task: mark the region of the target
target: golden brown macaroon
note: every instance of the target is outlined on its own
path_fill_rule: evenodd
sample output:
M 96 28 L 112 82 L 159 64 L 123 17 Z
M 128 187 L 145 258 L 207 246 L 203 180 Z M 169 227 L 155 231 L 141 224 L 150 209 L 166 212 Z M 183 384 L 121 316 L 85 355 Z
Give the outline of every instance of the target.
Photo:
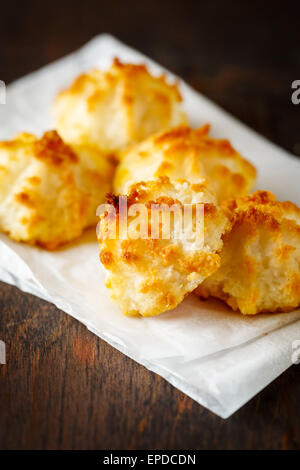
M 204 184 L 192 184 L 186 181 L 170 182 L 168 177 L 134 185 L 127 199 L 127 211 L 122 212 L 120 199 L 113 195 L 107 200 L 116 211 L 103 212 L 98 228 L 98 235 L 100 246 L 100 259 L 107 272 L 106 286 L 110 289 L 112 299 L 116 301 L 126 315 L 154 316 L 175 307 L 208 276 L 218 269 L 220 262 L 220 251 L 223 245 L 222 236 L 229 229 L 230 223 L 225 213 L 217 207 L 215 199 Z M 186 232 L 181 231 L 182 225 L 177 210 L 181 213 L 186 204 L 192 209 L 191 216 L 184 226 Z M 124 234 L 124 212 L 127 216 L 126 231 Z M 197 219 L 196 211 L 200 208 L 204 210 Z M 143 238 L 143 230 L 147 231 L 147 236 Z M 169 233 L 162 232 L 169 227 Z M 141 223 L 141 213 L 144 217 Z M 161 223 L 155 223 L 159 219 Z
M 76 142 L 80 141 L 89 142 L 108 152 L 116 151 L 128 145 L 139 141 L 160 130 L 186 122 L 186 117 L 181 108 L 181 96 L 176 85 L 168 84 L 164 76 L 156 77 L 152 76 L 144 65 L 123 64 L 116 58 L 108 71 L 93 70 L 78 77 L 69 88 L 61 92 L 57 97 L 54 104 L 54 113 L 56 117 L 56 127 L 64 139 L 68 142 Z
M 255 168 L 235 151 L 228 140 L 220 140 L 209 138 L 209 125 L 196 129 L 192 129 L 186 126 L 179 126 L 168 131 L 159 133 L 132 147 L 122 153 L 120 159 L 120 163 L 117 168 L 114 180 L 114 192 L 126 194 L 132 184 L 161 176 L 168 176 L 172 181 L 181 178 L 196 183 L 204 177 L 207 181 L 209 189 L 216 194 L 218 201 L 248 194 L 254 183 L 256 174 Z
M 79 236 L 86 227 L 96 224 L 96 208 L 104 200 L 106 192 L 110 190 L 113 170 L 111 162 L 96 149 L 92 146 L 82 145 L 71 147 L 64 143 L 56 131 L 45 132 L 41 139 L 29 134 L 18 134 L 14 140 L 0 142 L 0 230 L 8 234 L 13 240 L 26 242 L 40 245 L 48 249 L 54 249 L 58 246 Z
M 239 310 L 244 314 L 252 315 L 262 312 L 288 311 L 299 306 L 300 302 L 300 209 L 290 202 L 278 202 L 274 195 L 266 191 L 257 191 L 251 196 L 229 201 L 225 204 L 232 214 L 233 229 L 224 237 L 224 245 L 221 255 L 221 266 L 218 271 L 204 281 L 195 292 L 203 298 L 212 296 L 222 299 L 234 310 Z

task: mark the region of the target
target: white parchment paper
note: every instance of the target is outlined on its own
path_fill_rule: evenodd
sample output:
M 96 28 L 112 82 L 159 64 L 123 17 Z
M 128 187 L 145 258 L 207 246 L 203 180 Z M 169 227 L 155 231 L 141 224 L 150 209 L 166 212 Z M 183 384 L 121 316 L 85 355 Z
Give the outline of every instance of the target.
M 245 317 L 233 312 L 219 301 L 202 302 L 192 295 L 174 310 L 154 318 L 130 318 L 123 316 L 116 305 L 111 302 L 104 286 L 105 273 L 98 259 L 98 248 L 93 230 L 84 234 L 81 239 L 55 252 L 48 252 L 37 248 L 15 243 L 4 235 L 0 235 L 0 279 L 51 302 L 86 325 L 93 332 L 133 359 L 159 374 L 179 389 L 223 418 L 228 417 L 290 366 L 292 362 L 292 342 L 300 338 L 300 309 L 287 314 L 261 315 L 254 317 Z M 66 86 L 80 73 L 94 67 L 107 68 L 116 55 L 123 61 L 146 62 L 154 74 L 166 71 L 146 57 L 122 44 L 111 36 L 102 35 L 95 38 L 80 50 L 17 81 L 8 87 L 5 105 L 0 105 L 0 139 L 6 139 L 21 131 L 39 133 L 53 127 L 50 112 L 51 103 L 57 91 Z M 255 164 L 259 172 L 257 187 L 274 191 L 280 200 L 289 199 L 300 205 L 300 162 L 291 155 L 267 141 L 249 129 L 202 96 L 180 80 L 180 88 L 184 98 L 184 107 L 193 126 L 211 122 L 213 136 L 229 138 L 240 152 Z M 167 72 L 170 79 L 174 78 L 171 73 Z

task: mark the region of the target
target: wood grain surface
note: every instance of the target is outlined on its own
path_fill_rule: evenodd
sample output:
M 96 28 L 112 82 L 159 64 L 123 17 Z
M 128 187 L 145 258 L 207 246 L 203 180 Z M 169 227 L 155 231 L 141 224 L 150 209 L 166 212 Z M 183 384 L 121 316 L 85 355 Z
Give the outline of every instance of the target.
M 0 282 L 0 338 L 7 344 L 7 365 L 0 365 L 0 449 L 299 449 L 300 445 L 300 368 L 295 365 L 228 420 L 220 419 L 171 386 L 164 380 L 126 357 L 88 331 L 84 326 L 50 304 Z M 1 7 L 0 50 L 0 79 L 7 83 L 74 50 L 100 32 L 110 32 L 186 79 L 190 84 L 260 133 L 293 153 L 300 155 L 300 106 L 291 104 L 291 82 L 300 78 L 300 52 L 299 3 L 239 2 L 148 1 L 70 2 L 47 1 L 5 2 Z

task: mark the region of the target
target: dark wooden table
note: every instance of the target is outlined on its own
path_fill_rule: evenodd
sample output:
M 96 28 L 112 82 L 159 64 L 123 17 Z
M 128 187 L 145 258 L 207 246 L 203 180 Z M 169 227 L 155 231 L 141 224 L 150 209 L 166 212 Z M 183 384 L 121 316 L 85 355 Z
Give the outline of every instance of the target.
M 99 339 L 78 322 L 44 301 L 20 292 L 16 288 L 0 283 L 0 338 L 7 343 L 7 365 L 0 367 L 0 449 L 170 449 L 295 449 L 300 447 L 300 366 L 294 366 L 227 421 L 222 420 L 200 406 L 156 375 L 138 365 Z M 127 43 L 139 49 L 186 79 L 190 84 L 262 134 L 288 150 L 300 155 L 300 106 L 291 104 L 291 81 L 300 78 L 300 45 L 299 8 L 295 2 L 240 2 L 144 1 L 102 2 L 98 1 L 68 2 L 51 0 L 40 2 L 6 2 L 1 5 L 0 52 L 0 78 L 7 83 L 72 51 L 98 33 L 111 32 Z

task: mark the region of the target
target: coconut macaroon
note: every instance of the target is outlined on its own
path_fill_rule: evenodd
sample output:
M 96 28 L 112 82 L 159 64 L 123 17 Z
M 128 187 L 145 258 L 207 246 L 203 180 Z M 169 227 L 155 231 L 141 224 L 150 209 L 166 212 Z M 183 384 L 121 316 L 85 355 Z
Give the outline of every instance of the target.
M 126 315 L 154 316 L 175 307 L 208 276 L 217 270 L 220 265 L 220 251 L 223 245 L 222 236 L 231 226 L 225 212 L 217 207 L 215 199 L 204 184 L 192 184 L 186 181 L 171 182 L 166 176 L 153 181 L 143 182 L 133 186 L 129 195 L 120 197 L 112 195 L 107 200 L 108 205 L 103 208 L 98 227 L 98 237 L 100 245 L 100 259 L 107 272 L 106 286 L 110 289 L 112 299 L 116 301 Z M 182 224 L 181 216 L 185 210 L 190 211 Z
M 167 176 L 174 181 L 180 178 L 196 183 L 204 177 L 207 181 L 209 189 L 216 194 L 218 201 L 248 194 L 254 183 L 256 174 L 255 168 L 233 148 L 228 140 L 220 140 L 209 138 L 209 124 L 199 129 L 192 129 L 186 126 L 179 126 L 168 131 L 159 133 L 132 147 L 122 153 L 120 163 L 117 168 L 114 180 L 114 191 L 121 194 L 127 192 L 132 184 L 161 176 Z
M 113 152 L 139 141 L 160 130 L 186 122 L 186 117 L 181 108 L 181 96 L 176 85 L 169 85 L 164 76 L 156 77 L 152 76 L 144 65 L 123 64 L 116 58 L 108 71 L 93 70 L 78 77 L 69 88 L 61 92 L 57 97 L 54 104 L 54 113 L 56 117 L 56 127 L 64 139 L 68 142 L 76 142 L 80 141 L 89 142 L 108 152 Z
M 227 202 L 226 206 L 232 213 L 233 229 L 224 237 L 224 245 L 221 255 L 221 268 L 202 283 L 195 292 L 203 298 L 212 296 L 222 299 L 234 310 L 239 310 L 244 314 L 252 315 L 262 312 L 288 311 L 300 305 L 300 209 L 291 202 L 278 202 L 274 195 L 265 191 L 258 191 L 251 196 Z
M 104 200 L 106 192 L 110 190 L 113 170 L 112 163 L 96 149 L 91 146 L 83 145 L 72 147 L 66 145 L 55 131 L 45 132 L 41 139 L 29 134 L 24 133 L 16 136 L 15 140 L 0 142 L 0 230 L 8 234 L 12 239 L 40 245 L 48 249 L 54 249 L 58 246 L 79 236 L 86 227 L 96 224 L 96 207 Z

